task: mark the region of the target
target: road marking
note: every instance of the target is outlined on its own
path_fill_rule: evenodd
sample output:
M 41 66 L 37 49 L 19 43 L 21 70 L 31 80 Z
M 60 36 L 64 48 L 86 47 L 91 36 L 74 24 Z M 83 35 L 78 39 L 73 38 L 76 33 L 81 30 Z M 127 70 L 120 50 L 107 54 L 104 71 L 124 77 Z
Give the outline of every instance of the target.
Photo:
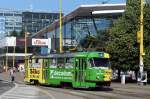
M 45 90 L 44 90 L 40 88 L 39 89 L 40 91 L 46 94 L 53 99 L 55 99 L 55 97 L 51 94 Z
M 2 97 L 3 97 L 12 91 L 19 86 L 16 84 L 15 83 L 15 87 L 7 91 L 0 96 L 0 99 L 2 99 Z
M 8 91 L 4 93 L 0 96 L 0 99 L 35 99 L 39 98 L 43 99 L 41 98 L 45 99 L 45 97 L 50 97 L 51 99 L 55 99 L 54 96 L 53 96 L 49 93 L 34 86 L 25 85 L 17 84 L 15 82 L 15 87 Z
M 69 92 L 69 93 L 82 96 L 87 96 L 87 94 L 76 92 L 73 91 Z

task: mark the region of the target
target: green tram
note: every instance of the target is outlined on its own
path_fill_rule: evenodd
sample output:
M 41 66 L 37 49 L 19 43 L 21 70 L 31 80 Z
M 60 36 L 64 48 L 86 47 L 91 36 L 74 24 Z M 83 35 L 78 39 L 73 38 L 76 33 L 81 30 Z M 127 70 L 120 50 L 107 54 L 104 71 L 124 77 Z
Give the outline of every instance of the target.
M 111 82 L 111 76 L 112 72 L 109 59 L 110 59 L 110 55 L 108 53 L 100 52 L 76 52 L 78 53 L 52 54 L 51 54 L 47 56 L 33 56 L 28 58 L 27 61 L 26 68 L 25 77 L 24 81 L 30 83 L 32 82 L 37 83 L 48 85 L 60 86 L 71 86 L 74 88 L 91 88 L 103 86 L 110 86 Z

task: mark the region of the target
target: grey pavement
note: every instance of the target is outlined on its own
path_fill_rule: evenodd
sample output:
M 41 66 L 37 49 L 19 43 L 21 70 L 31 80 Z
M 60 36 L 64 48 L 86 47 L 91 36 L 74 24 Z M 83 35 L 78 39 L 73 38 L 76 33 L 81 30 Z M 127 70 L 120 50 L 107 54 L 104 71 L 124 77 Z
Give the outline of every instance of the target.
M 18 72 L 16 72 L 15 77 L 15 82 L 20 83 L 25 83 L 23 82 L 24 78 L 24 75 L 22 73 Z M 10 75 L 9 71 L 7 72 L 0 73 L 0 79 L 6 81 L 10 82 Z
M 136 83 L 128 83 L 124 85 L 123 85 L 119 83 L 112 83 L 111 88 L 106 89 L 104 88 L 97 90 L 90 91 L 82 90 L 67 89 L 59 88 L 47 87 L 41 86 L 37 86 L 25 85 L 23 81 L 23 77 L 24 77 L 21 73 L 17 72 L 16 75 L 15 84 L 16 84 L 14 88 L 10 89 L 9 91 L 4 94 L 0 96 L 0 99 L 150 99 L 150 85 L 144 86 L 137 85 Z M 9 81 L 9 74 L 8 72 L 6 73 L 7 72 L 0 74 L 0 77 L 1 79 Z
M 34 86 L 25 85 L 17 84 L 16 83 L 15 87 L 5 93 L 0 96 L 0 99 L 54 99 L 48 95 L 40 89 Z
M 54 99 L 52 95 L 49 93 L 48 93 L 45 91 L 35 86 L 27 85 L 26 86 L 23 82 L 24 75 L 23 77 L 22 73 L 17 72 L 15 77 L 15 81 L 14 84 L 10 82 L 9 72 L 4 72 L 0 74 L 0 77 L 1 81 L 0 86 L 3 86 L 3 93 L 0 94 L 0 99 Z M 7 82 L 7 84 L 6 84 L 3 82 Z M 7 85 L 7 87 L 5 86 L 3 85 Z M 5 90 L 6 89 L 8 90 Z
M 14 87 L 14 84 L 11 83 L 6 81 L 0 80 L 0 95 Z

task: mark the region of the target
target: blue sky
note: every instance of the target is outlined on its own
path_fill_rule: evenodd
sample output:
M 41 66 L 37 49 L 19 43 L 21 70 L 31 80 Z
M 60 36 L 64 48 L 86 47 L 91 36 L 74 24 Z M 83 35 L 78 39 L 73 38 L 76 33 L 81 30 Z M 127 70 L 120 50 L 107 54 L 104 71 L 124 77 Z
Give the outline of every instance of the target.
M 59 0 L 1 0 L 0 7 L 1 8 L 10 8 L 17 9 L 26 10 L 30 8 L 33 8 L 33 12 L 34 10 L 37 11 L 42 10 L 52 12 L 58 12 L 59 10 Z M 72 11 L 80 5 L 83 4 L 98 4 L 102 2 L 103 1 L 108 1 L 106 0 L 62 0 L 63 2 L 63 12 L 66 14 Z M 107 3 L 125 3 L 126 0 L 111 0 Z

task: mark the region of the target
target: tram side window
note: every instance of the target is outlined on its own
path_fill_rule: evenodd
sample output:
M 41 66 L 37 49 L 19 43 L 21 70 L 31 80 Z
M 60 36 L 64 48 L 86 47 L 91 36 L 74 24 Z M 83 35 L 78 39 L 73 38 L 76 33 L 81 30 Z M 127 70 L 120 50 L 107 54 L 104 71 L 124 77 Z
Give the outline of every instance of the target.
M 87 64 L 86 59 L 82 59 L 82 66 L 84 66 L 83 69 L 86 69 L 87 68 Z
M 57 64 L 58 68 L 61 67 L 59 68 L 64 68 L 65 64 L 64 63 L 64 58 L 59 58 L 57 60 Z
M 31 69 L 32 65 L 32 59 L 29 59 L 29 66 Z
M 35 59 L 35 63 L 38 63 L 39 61 L 39 59 Z
M 32 59 L 29 59 L 29 63 L 32 63 Z
M 42 64 L 42 59 L 40 59 L 36 58 L 38 59 L 34 59 L 33 58 L 31 67 L 34 68 L 40 68 Z
M 75 61 L 75 68 L 78 68 L 78 65 L 79 59 L 76 58 Z
M 44 66 L 47 67 L 49 66 L 49 59 L 44 59 Z
M 73 68 L 72 58 L 66 58 L 65 67 L 66 68 Z
M 57 62 L 56 58 L 54 58 L 50 59 L 51 63 L 50 61 L 50 67 L 52 68 L 56 68 L 57 66 Z

